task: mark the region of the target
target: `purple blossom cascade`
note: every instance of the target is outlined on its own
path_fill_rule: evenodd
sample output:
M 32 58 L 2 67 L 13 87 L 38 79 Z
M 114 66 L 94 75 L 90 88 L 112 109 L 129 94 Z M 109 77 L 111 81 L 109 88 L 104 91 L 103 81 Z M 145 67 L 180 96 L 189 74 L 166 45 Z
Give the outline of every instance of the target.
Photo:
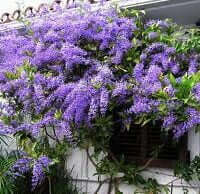
M 0 36 L 0 94 L 2 98 L 0 116 L 0 134 L 16 134 L 23 132 L 36 139 L 45 133 L 54 140 L 72 142 L 73 134 L 83 128 L 92 129 L 96 120 L 112 116 L 114 122 L 124 125 L 130 125 L 135 121 L 140 120 L 141 125 L 149 120 L 154 121 L 161 121 L 163 129 L 167 131 L 171 130 L 177 139 L 190 130 L 198 127 L 200 123 L 200 108 L 199 104 L 200 96 L 200 54 L 193 49 L 187 53 L 183 53 L 171 43 L 160 41 L 162 32 L 166 37 L 171 25 L 167 22 L 159 20 L 144 22 L 142 31 L 148 30 L 146 34 L 141 32 L 137 23 L 137 18 L 133 18 L 121 16 L 114 8 L 106 10 L 90 11 L 83 13 L 63 13 L 58 17 L 45 17 L 31 23 L 23 32 L 15 31 L 7 32 Z M 33 189 L 42 182 L 45 176 L 44 168 L 46 170 L 52 161 L 46 156 L 42 156 L 37 159 L 25 158 L 19 159 L 13 168 L 22 174 L 28 171 L 31 162 L 33 170 L 32 183 Z M 148 31 L 152 26 L 156 26 L 157 31 Z M 41 10 L 45 15 L 47 10 Z M 118 113 L 117 120 L 114 119 Z

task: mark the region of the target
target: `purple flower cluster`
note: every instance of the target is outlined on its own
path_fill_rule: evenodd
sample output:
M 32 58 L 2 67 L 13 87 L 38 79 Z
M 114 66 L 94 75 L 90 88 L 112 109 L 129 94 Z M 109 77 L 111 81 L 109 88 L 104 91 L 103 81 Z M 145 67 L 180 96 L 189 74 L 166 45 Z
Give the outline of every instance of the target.
M 185 115 L 187 115 L 187 119 L 184 121 L 177 124 L 173 126 L 173 131 L 176 138 L 179 138 L 180 137 L 185 133 L 192 129 L 195 129 L 200 123 L 200 112 L 197 110 L 193 108 L 188 108 L 187 110 L 186 108 Z
M 153 26 L 155 26 L 159 28 L 164 31 L 168 29 L 169 28 L 171 24 L 165 20 L 149 20 L 145 25 L 146 28 Z
M 184 91 L 181 90 L 169 80 L 169 75 L 172 74 L 175 80 L 176 84 L 184 82 L 184 75 L 192 76 L 196 74 L 199 70 L 199 56 L 196 54 L 192 54 L 188 57 L 184 54 L 177 53 L 175 48 L 166 45 L 162 43 L 153 43 L 146 48 L 143 52 L 140 57 L 140 62 L 134 67 L 133 72 L 133 77 L 136 81 L 136 84 L 133 88 L 133 105 L 128 111 L 137 115 L 144 115 L 154 116 L 154 119 L 162 120 L 163 122 L 162 127 L 166 130 L 173 130 L 175 137 L 177 138 L 181 136 L 186 132 L 196 127 L 200 124 L 198 116 L 200 113 L 198 109 L 190 108 L 190 105 L 185 106 L 185 101 L 178 92 Z M 190 92 L 190 98 L 194 98 L 193 101 L 194 104 L 199 102 L 200 96 L 199 83 L 195 83 L 193 87 L 191 87 Z M 162 98 L 159 98 L 159 94 L 163 93 L 162 94 Z M 181 64 L 188 64 L 187 66 Z M 181 86 L 184 87 L 189 87 L 187 86 Z
M 36 187 L 38 185 L 43 181 L 45 177 L 45 173 L 44 170 L 47 169 L 51 161 L 48 157 L 44 156 L 42 156 L 34 162 L 33 169 L 32 184 L 32 189 L 33 191 Z
M 72 140 L 73 136 L 73 129 L 82 126 L 91 127 L 96 118 L 107 116 L 107 113 L 112 114 L 112 110 L 119 110 L 123 118 L 119 122 L 127 124 L 136 117 L 152 117 L 163 121 L 163 128 L 174 131 L 176 137 L 197 126 L 199 111 L 195 109 L 190 110 L 186 100 L 176 93 L 181 90 L 175 86 L 183 80 L 184 75 L 192 76 L 199 71 L 199 55 L 194 52 L 188 54 L 180 53 L 173 47 L 160 42 L 154 42 L 161 33 L 166 33 L 170 27 L 168 22 L 159 20 L 147 22 L 144 26 L 145 30 L 153 25 L 159 27 L 159 32 L 149 32 L 146 38 L 151 39 L 153 43 L 145 45 L 138 37 L 143 37 L 135 23 L 135 18 L 121 17 L 114 8 L 109 10 L 88 11 L 83 14 L 62 13 L 59 17 L 42 17 L 32 24 L 22 33 L 14 31 L 5 34 L 0 37 L 0 92 L 6 102 L 0 105 L 1 109 L 0 133 L 9 133 L 14 134 L 20 131 L 24 131 L 35 137 L 39 136 L 42 132 L 51 134 L 55 138 Z M 34 187 L 39 183 L 43 176 L 42 169 L 45 165 L 42 161 L 46 159 L 41 157 L 41 160 L 35 161 L 33 171 L 33 183 Z M 190 93 L 190 97 L 197 103 L 200 98 L 199 82 L 195 84 Z M 131 63 L 124 64 L 131 52 L 138 52 L 139 48 L 141 51 L 130 57 Z M 169 75 L 173 75 L 176 84 L 170 82 Z M 142 42 L 139 47 L 133 42 Z M 136 56 L 140 56 L 135 61 L 131 58 Z M 40 13 L 47 14 L 45 8 Z M 184 120 L 178 116 L 186 115 Z
M 200 83 L 198 83 L 198 85 L 197 83 L 195 87 L 194 87 L 192 92 L 195 97 L 197 101 L 200 101 Z
M 45 170 L 47 170 L 49 165 L 51 162 L 51 161 L 48 157 L 44 156 L 42 156 L 35 160 L 32 158 L 28 157 L 24 157 L 20 159 L 18 159 L 12 167 L 11 171 L 13 172 L 14 178 L 25 175 L 26 173 L 31 171 L 32 168 L 32 189 L 33 191 L 36 187 L 38 185 L 44 180 L 45 176 Z
M 107 110 L 111 93 L 107 86 L 114 84 L 115 80 L 112 70 L 112 66 L 120 63 L 124 55 L 132 46 L 131 38 L 136 27 L 132 19 L 120 17 L 114 9 L 107 11 L 90 12 L 83 15 L 63 13 L 62 17 L 55 18 L 51 17 L 47 20 L 43 18 L 31 24 L 25 32 L 25 35 L 14 31 L 4 36 L 0 37 L 0 53 L 2 53 L 0 59 L 0 91 L 5 94 L 6 98 L 11 103 L 12 110 L 7 108 L 3 114 L 13 114 L 12 119 L 16 124 L 6 123 L 3 130 L 9 133 L 15 133 L 19 131 L 25 131 L 36 137 L 40 134 L 40 131 L 50 127 L 54 128 L 56 138 L 63 138 L 63 135 L 69 139 L 72 137 L 71 126 L 72 121 L 77 127 L 81 124 L 89 124 L 91 120 L 100 115 L 105 115 Z M 103 54 L 100 57 L 96 56 L 97 50 Z M 102 57 L 108 60 L 102 62 Z M 24 114 L 28 116 L 22 120 Z M 10 100 L 14 97 L 14 101 Z
M 13 173 L 14 175 L 15 176 L 19 176 L 23 175 L 28 172 L 30 171 L 31 167 L 32 158 L 31 158 L 25 157 L 27 158 L 22 158 L 17 160 L 13 166 L 11 170 L 15 173 Z

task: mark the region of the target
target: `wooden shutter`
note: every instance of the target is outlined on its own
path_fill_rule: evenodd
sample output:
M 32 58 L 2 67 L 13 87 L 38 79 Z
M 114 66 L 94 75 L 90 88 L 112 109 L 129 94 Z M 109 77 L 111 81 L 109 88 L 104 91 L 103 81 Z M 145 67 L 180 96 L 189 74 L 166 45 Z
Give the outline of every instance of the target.
M 185 135 L 176 143 L 175 142 L 172 134 L 166 135 L 162 133 L 160 125 L 158 124 L 155 126 L 150 124 L 144 127 L 140 127 L 139 125 L 132 125 L 132 128 L 128 131 L 123 132 L 117 131 L 115 133 L 111 139 L 110 146 L 111 146 L 111 150 L 116 157 L 119 158 L 124 157 L 125 161 L 128 162 L 136 163 L 139 165 L 143 165 L 153 157 L 156 148 L 158 150 L 156 158 L 152 160 L 149 166 L 153 167 L 168 168 L 173 168 L 178 160 L 188 162 L 187 141 L 187 134 Z

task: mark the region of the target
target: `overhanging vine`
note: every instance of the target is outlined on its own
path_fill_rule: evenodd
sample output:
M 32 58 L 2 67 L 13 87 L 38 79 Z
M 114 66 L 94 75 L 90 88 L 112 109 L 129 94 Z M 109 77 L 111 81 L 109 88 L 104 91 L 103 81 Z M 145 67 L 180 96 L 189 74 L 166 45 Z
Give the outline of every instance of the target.
M 33 168 L 32 185 L 33 190 L 39 185 L 50 172 L 51 166 L 61 162 L 63 169 L 68 146 L 79 146 L 85 150 L 91 162 L 95 166 L 98 176 L 108 174 L 109 178 L 101 181 L 95 193 L 97 194 L 104 183 L 109 182 L 108 194 L 114 189 L 116 194 L 120 194 L 119 183 L 124 182 L 138 186 L 146 193 L 152 193 L 169 192 L 168 185 L 160 186 L 156 180 L 150 178 L 146 180 L 140 173 L 145 170 L 156 156 L 152 156 L 143 166 L 134 164 L 127 164 L 123 157 L 119 159 L 112 152 L 110 148 L 110 140 L 115 130 L 125 131 L 132 129 L 133 123 L 142 127 L 148 124 L 154 125 L 159 120 L 162 129 L 166 136 L 172 132 L 175 142 L 188 131 L 199 128 L 200 118 L 200 32 L 198 28 L 187 28 L 177 25 L 169 20 L 146 20 L 142 11 L 120 10 L 112 7 L 109 9 L 101 9 L 95 12 L 87 9 L 80 13 L 70 14 L 65 13 L 62 17 L 56 18 L 40 19 L 36 22 L 30 23 L 26 28 L 24 34 L 14 31 L 4 34 L 0 38 L 0 51 L 1 55 L 0 62 L 0 84 L 1 98 L 5 101 L 1 102 L 1 134 L 12 134 L 18 139 L 19 147 L 27 153 L 13 167 L 22 174 Z M 179 178 L 190 181 L 194 172 L 199 176 L 199 160 L 197 156 L 190 166 L 180 165 L 176 168 L 175 173 Z M 94 147 L 94 154 L 89 152 L 90 147 Z M 26 169 L 20 170 L 19 165 L 25 165 Z M 48 175 L 49 185 L 51 189 L 51 179 Z M 124 176 L 118 176 L 120 172 Z

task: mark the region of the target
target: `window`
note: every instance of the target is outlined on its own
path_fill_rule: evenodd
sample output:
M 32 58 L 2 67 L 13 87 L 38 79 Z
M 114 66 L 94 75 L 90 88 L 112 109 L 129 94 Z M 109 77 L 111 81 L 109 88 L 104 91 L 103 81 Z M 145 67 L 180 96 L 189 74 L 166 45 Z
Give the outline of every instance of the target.
M 124 157 L 125 161 L 129 163 L 131 162 L 136 163 L 139 165 L 144 165 L 147 161 L 151 160 L 149 166 L 153 167 L 168 168 L 173 168 L 179 159 L 180 160 L 185 162 L 189 162 L 189 153 L 187 150 L 188 138 L 187 134 L 182 137 L 179 142 L 175 142 L 172 134 L 166 135 L 162 132 L 159 124 L 155 125 L 150 125 L 150 124 L 144 127 L 140 127 L 139 125 L 135 125 L 128 131 L 122 132 L 116 131 L 111 140 L 111 150 L 116 157 L 119 158 Z

